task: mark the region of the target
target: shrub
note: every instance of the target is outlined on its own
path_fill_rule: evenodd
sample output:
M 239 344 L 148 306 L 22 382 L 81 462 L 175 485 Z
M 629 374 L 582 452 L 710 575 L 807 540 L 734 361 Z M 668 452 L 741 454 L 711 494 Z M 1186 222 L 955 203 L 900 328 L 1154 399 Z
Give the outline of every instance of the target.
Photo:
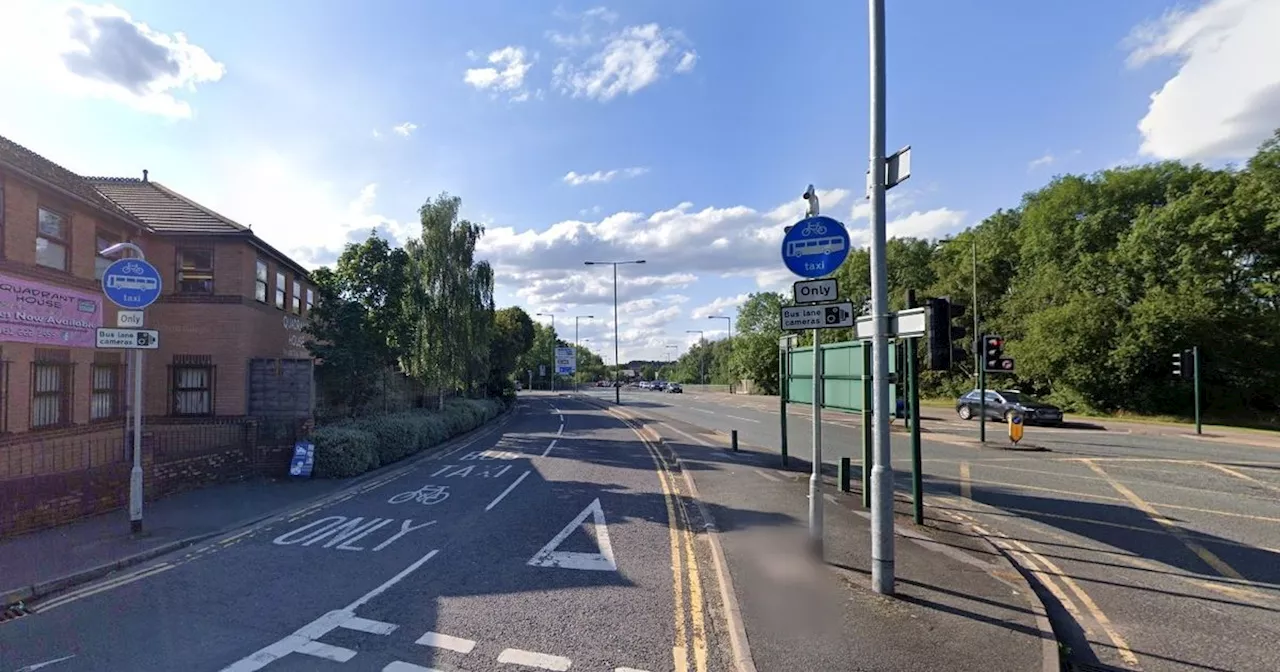
M 443 410 L 414 410 L 341 422 L 317 428 L 312 436 L 316 451 L 315 476 L 326 478 L 340 478 L 354 476 L 438 445 L 454 437 L 476 428 L 501 414 L 507 407 L 505 401 L 456 399 L 447 401 Z
M 313 434 L 313 441 L 315 445 L 315 456 L 314 473 L 317 477 L 328 478 L 338 478 L 354 476 L 379 466 L 379 458 L 374 449 L 375 439 L 370 433 L 347 424 L 318 427 Z

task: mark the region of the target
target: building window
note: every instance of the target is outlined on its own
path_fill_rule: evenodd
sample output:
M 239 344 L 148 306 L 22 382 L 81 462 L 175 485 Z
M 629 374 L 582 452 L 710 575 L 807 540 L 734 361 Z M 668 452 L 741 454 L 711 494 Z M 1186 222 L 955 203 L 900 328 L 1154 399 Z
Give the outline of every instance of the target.
M 306 288 L 306 313 L 310 315 L 314 307 L 314 291 L 310 288 Z
M 98 231 L 95 237 L 95 264 L 94 275 L 95 279 L 101 281 L 107 268 L 114 262 L 113 258 L 102 256 L 101 251 L 121 241 L 117 237 L 109 233 Z
M 90 420 L 114 419 L 123 415 L 122 392 L 123 369 L 118 353 L 95 353 L 95 361 L 91 368 L 92 390 L 90 409 Z
M 260 302 L 267 303 L 268 281 L 268 267 L 266 262 L 261 260 L 257 260 L 255 271 L 255 299 Z
M 301 283 L 294 279 L 292 286 L 291 306 L 293 314 L 299 314 L 301 310 L 301 303 L 302 299 L 301 292 Z
M 178 266 L 177 281 L 179 293 L 200 294 L 210 294 L 214 293 L 213 254 L 212 249 L 188 248 L 178 249 Z
M 35 360 L 32 365 L 32 393 L 31 428 L 40 428 L 71 424 L 72 370 L 69 351 L 47 350 L 37 349 Z
M 69 231 L 64 217 L 60 214 L 44 208 L 38 208 L 38 226 L 36 246 L 36 260 L 38 264 L 54 269 L 66 271 L 68 267 L 68 245 Z
M 279 309 L 283 310 L 285 306 L 286 284 L 286 278 L 284 272 L 278 272 L 276 275 L 276 285 L 275 306 Z
M 202 415 L 213 415 L 214 369 L 210 356 L 200 356 L 180 355 L 175 357 L 172 369 L 172 414 L 185 416 Z

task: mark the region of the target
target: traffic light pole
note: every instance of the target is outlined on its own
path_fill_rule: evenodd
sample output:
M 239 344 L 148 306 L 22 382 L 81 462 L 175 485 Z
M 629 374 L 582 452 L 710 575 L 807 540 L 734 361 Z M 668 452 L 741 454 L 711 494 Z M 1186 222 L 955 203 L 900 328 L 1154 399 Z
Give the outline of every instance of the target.
M 1192 346 L 1194 401 L 1195 425 L 1196 435 L 1202 434 L 1201 413 L 1201 371 L 1199 351 L 1198 346 Z
M 978 300 L 977 259 L 977 240 L 975 236 L 972 242 L 972 293 L 973 315 L 973 331 L 975 361 L 980 397 L 979 432 L 980 442 L 985 442 L 986 434 L 985 369 L 984 362 L 985 354 L 983 350 L 985 346 L 985 340 L 980 333 L 980 322 Z
M 985 395 L 986 385 L 986 375 L 984 363 L 980 358 L 978 365 L 978 386 L 980 393 L 980 409 L 979 418 L 980 442 L 985 442 L 986 434 L 986 399 Z

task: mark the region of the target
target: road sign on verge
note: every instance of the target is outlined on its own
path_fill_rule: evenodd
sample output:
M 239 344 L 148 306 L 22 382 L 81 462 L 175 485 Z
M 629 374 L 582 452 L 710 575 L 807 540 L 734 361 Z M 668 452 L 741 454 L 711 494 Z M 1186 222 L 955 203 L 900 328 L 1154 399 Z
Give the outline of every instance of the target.
M 890 316 L 889 336 L 899 338 L 916 338 L 924 335 L 926 326 L 926 308 L 913 308 L 898 311 Z M 872 338 L 874 325 L 873 318 L 869 316 L 857 318 L 856 325 L 856 337 L 861 340 L 868 340 Z
M 781 309 L 780 321 L 782 330 L 846 328 L 854 325 L 852 302 L 838 302 L 840 303 L 794 306 L 788 306 Z
M 793 297 L 797 304 L 815 303 L 833 301 L 838 298 L 838 285 L 836 279 L 832 278 L 797 282 L 793 284 Z
M 809 278 L 818 278 L 834 272 L 845 260 L 850 250 L 850 238 L 843 224 L 827 216 L 815 216 L 804 219 L 788 229 L 782 243 L 781 254 L 786 267 L 798 276 Z
M 96 347 L 106 349 L 110 348 L 133 349 L 159 349 L 159 334 L 158 330 L 136 329 L 127 329 L 97 328 L 96 333 Z
M 105 269 L 102 280 L 103 291 L 107 298 L 121 308 L 136 310 L 147 307 L 157 300 L 161 292 L 161 278 L 156 268 L 145 260 L 130 258 L 115 261 Z
M 117 326 L 121 328 L 141 328 L 144 323 L 144 312 L 140 310 L 121 310 L 117 312 Z
M 555 350 L 555 362 L 557 374 L 571 374 L 575 372 L 576 366 L 574 348 L 570 347 L 557 347 Z

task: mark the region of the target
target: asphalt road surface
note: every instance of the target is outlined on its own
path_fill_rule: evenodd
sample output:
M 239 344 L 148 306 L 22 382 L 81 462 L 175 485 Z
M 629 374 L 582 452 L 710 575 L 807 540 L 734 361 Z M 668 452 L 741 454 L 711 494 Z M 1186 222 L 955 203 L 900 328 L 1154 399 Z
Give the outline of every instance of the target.
M 260 670 L 376 670 L 387 672 L 454 670 L 727 670 L 731 656 L 710 562 L 688 532 L 692 515 L 674 480 L 644 442 L 620 421 L 571 398 L 526 398 L 502 427 L 291 515 L 35 604 L 33 614 L 0 625 L 0 670 L 61 672 L 163 670 L 245 672 Z
M 1124 669 L 1270 671 L 1280 669 L 1280 449 L 1223 436 L 1199 438 L 1174 432 L 1155 434 L 1085 425 L 1057 428 L 1029 427 L 1018 451 L 1011 449 L 1002 423 L 988 424 L 988 445 L 977 444 L 977 423 L 960 421 L 944 409 L 926 409 L 923 480 L 928 504 L 969 522 L 1035 576 L 1054 625 L 1073 662 Z M 780 442 L 778 399 L 701 393 L 672 394 L 624 388 L 622 404 L 723 432 L 737 429 L 743 448 L 777 454 Z M 824 416 L 824 462 L 852 458 L 856 490 L 862 451 L 859 417 L 829 413 Z M 808 459 L 812 421 L 807 408 L 792 406 L 789 413 L 789 455 Z M 909 436 L 896 430 L 891 437 L 897 488 L 910 493 Z M 583 392 L 612 399 L 612 390 L 587 388 Z

